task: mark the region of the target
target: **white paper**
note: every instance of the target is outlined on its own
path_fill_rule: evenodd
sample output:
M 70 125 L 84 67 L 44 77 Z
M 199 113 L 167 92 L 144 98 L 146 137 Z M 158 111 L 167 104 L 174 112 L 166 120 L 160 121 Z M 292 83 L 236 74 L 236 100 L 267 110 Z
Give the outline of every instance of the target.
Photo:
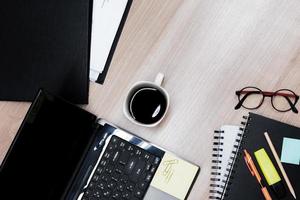
M 90 68 L 90 80 L 95 81 L 102 72 L 104 68 L 110 51 L 115 37 L 123 15 L 127 4 L 127 0 L 94 0 L 93 6 L 92 29 L 91 37 Z

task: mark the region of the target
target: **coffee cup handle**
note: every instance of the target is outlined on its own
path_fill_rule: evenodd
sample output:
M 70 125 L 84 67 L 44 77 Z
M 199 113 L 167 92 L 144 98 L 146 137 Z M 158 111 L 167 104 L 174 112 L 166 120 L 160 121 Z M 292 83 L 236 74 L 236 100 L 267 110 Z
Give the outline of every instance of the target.
M 158 73 L 155 79 L 154 83 L 160 86 L 161 86 L 164 79 L 164 74 L 160 73 Z

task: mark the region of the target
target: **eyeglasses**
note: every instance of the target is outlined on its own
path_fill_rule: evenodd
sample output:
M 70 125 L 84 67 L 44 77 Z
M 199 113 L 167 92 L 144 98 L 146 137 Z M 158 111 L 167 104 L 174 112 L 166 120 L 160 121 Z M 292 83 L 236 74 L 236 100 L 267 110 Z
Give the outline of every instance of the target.
M 239 109 L 241 107 L 252 110 L 258 108 L 263 104 L 265 97 L 270 97 L 272 106 L 274 109 L 280 112 L 286 112 L 291 110 L 295 113 L 299 113 L 296 107 L 295 106 L 299 99 L 299 96 L 297 95 L 292 91 L 288 89 L 281 89 L 274 92 L 269 92 L 263 91 L 258 88 L 254 87 L 246 87 L 238 91 L 236 91 L 236 95 L 238 96 L 239 101 L 237 105 L 236 104 L 235 109 Z

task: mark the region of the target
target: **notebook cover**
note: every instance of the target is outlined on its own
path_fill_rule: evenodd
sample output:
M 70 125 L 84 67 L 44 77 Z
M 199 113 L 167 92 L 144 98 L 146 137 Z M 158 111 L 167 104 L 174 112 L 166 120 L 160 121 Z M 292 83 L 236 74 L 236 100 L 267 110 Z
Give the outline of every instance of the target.
M 254 152 L 260 148 L 264 148 L 271 159 L 279 174 L 286 188 L 286 197 L 282 200 L 290 200 L 294 199 L 290 193 L 287 187 L 279 169 L 272 153 L 264 136 L 264 132 L 268 132 L 278 154 L 280 156 L 282 148 L 283 137 L 297 138 L 300 139 L 300 129 L 296 127 L 252 113 L 250 112 L 245 130 L 243 139 L 241 143 L 240 150 L 237 155 L 237 159 L 235 163 L 229 184 L 227 193 L 224 199 L 237 200 L 243 199 L 244 200 L 260 200 L 264 199 L 258 183 L 254 176 L 252 177 L 244 161 L 242 151 L 243 149 L 247 149 L 254 161 L 256 166 L 263 178 L 263 175 L 259 168 L 259 166 L 255 159 Z M 283 163 L 283 165 L 298 197 L 300 196 L 300 181 L 299 165 L 292 165 Z M 268 189 L 273 199 L 277 199 L 269 187 Z
M 0 54 L 0 100 L 28 101 L 32 101 L 39 88 L 43 88 L 74 103 L 88 103 L 89 73 L 90 25 L 92 0 L 47 0 L 43 1 L 33 0 L 10 0 L 1 2 L 0 11 L 0 27 L 1 25 L 0 40 L 1 47 Z

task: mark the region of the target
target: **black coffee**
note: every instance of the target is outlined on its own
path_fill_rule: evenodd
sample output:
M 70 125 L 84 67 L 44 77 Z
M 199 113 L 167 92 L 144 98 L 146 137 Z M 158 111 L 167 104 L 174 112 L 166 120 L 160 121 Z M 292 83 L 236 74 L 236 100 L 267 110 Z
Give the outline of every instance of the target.
M 163 116 L 166 110 L 167 105 L 167 101 L 165 96 L 157 89 L 149 87 L 143 87 L 145 88 L 140 88 L 133 93 L 129 102 L 129 110 L 132 117 L 137 121 L 141 123 L 147 124 L 151 124 L 156 122 L 160 120 Z

